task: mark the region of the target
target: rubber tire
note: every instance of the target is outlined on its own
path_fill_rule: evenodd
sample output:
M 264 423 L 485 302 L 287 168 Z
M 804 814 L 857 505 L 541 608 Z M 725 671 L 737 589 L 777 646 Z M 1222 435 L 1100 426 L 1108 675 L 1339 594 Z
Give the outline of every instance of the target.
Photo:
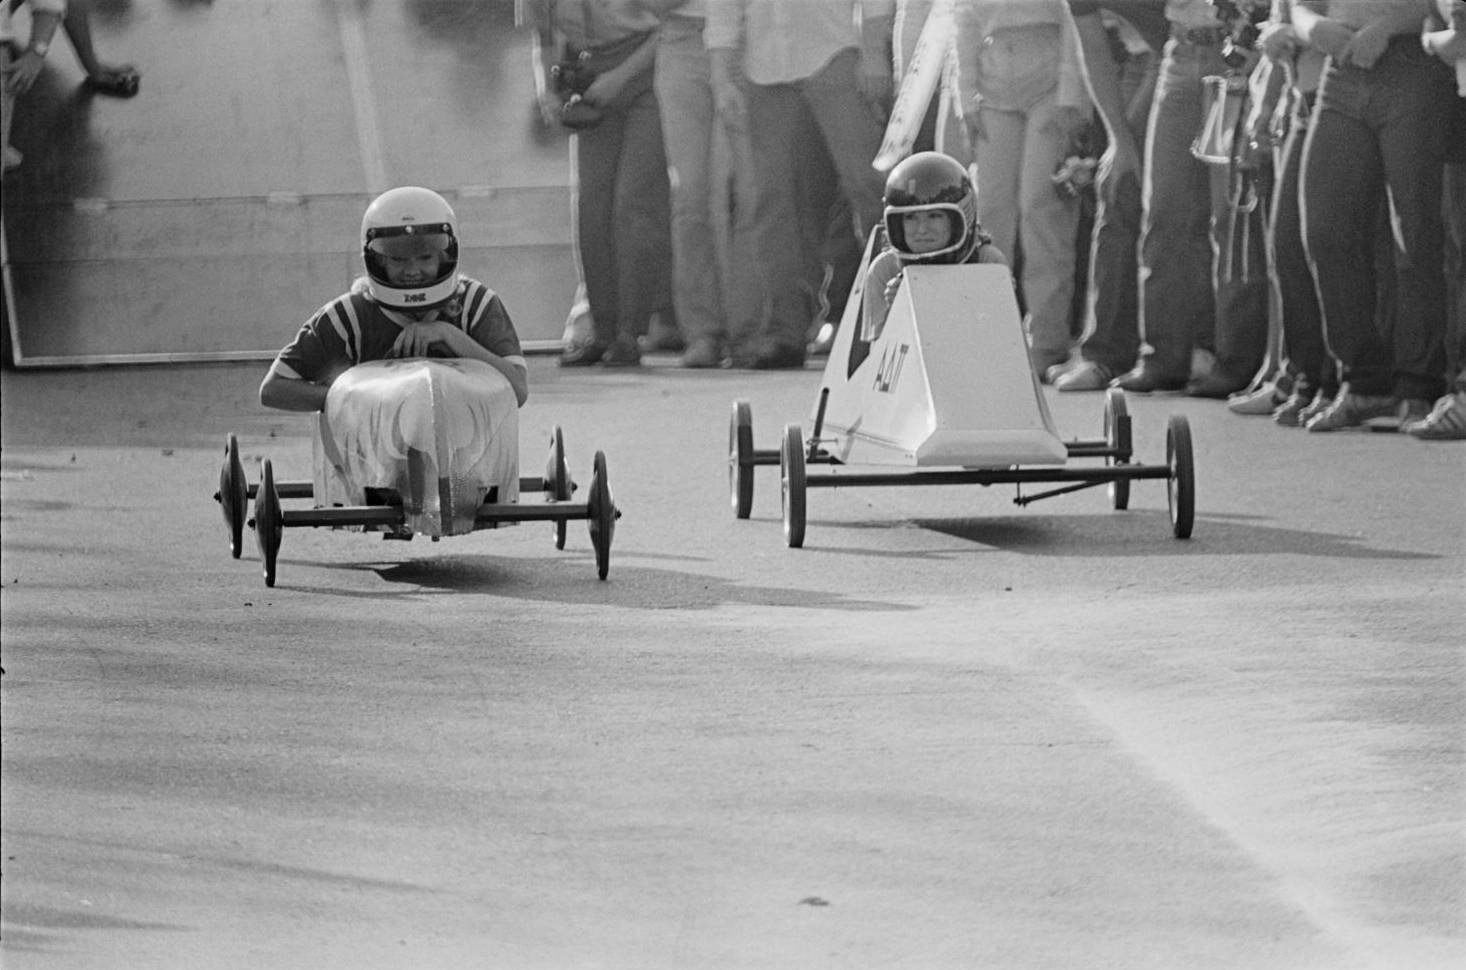
M 1173 534 L 1178 540 L 1191 538 L 1194 524 L 1195 504 L 1195 476 L 1192 437 L 1187 419 L 1181 415 L 1172 415 L 1169 419 L 1167 430 L 1168 501 Z
M 275 586 L 277 558 L 283 535 L 283 518 L 278 494 L 275 486 L 272 465 L 270 459 L 263 459 L 262 464 L 261 480 L 257 492 L 254 520 L 257 542 L 263 562 L 263 571 L 266 587 Z
M 549 460 L 545 476 L 546 490 L 553 501 L 568 501 L 572 496 L 570 481 L 562 430 L 559 425 L 553 427 Z M 554 522 L 554 541 L 556 550 L 563 550 L 566 544 L 567 534 L 567 520 L 560 519 Z
M 797 424 L 789 424 L 785 429 L 780 451 L 781 483 L 781 501 L 783 513 L 783 530 L 786 543 L 789 548 L 799 548 L 803 545 L 806 527 L 807 480 L 804 445 L 801 426 Z
M 731 505 L 737 519 L 748 519 L 751 513 L 754 493 L 754 451 L 751 409 L 747 401 L 737 400 L 733 404 L 729 430 L 729 476 Z
M 1120 388 L 1109 388 L 1106 394 L 1104 417 L 1106 440 L 1109 448 L 1119 453 L 1106 459 L 1107 466 L 1129 465 L 1132 452 L 1131 424 L 1124 391 Z M 1130 497 L 1130 481 L 1126 479 L 1110 481 L 1108 491 L 1114 510 L 1124 510 L 1128 508 Z
M 593 462 L 593 468 L 587 507 L 590 536 L 595 553 L 598 578 L 604 581 L 607 577 L 610 563 L 610 553 L 616 521 L 619 515 L 614 503 L 609 485 L 604 452 L 596 451 Z
M 226 456 L 221 468 L 219 498 L 229 535 L 231 556 L 235 559 L 242 558 L 243 536 L 248 506 L 248 486 L 240 459 L 237 439 L 233 433 L 228 433 L 225 451 Z

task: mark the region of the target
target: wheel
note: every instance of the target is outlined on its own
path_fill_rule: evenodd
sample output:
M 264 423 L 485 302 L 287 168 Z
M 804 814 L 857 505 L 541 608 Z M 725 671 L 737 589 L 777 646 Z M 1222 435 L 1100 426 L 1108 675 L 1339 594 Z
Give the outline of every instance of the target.
M 262 462 L 261 479 L 257 492 L 254 521 L 257 543 L 262 557 L 265 582 L 268 587 L 275 586 L 277 555 L 283 532 L 283 520 L 278 493 L 276 489 L 270 460 L 265 458 Z
M 751 408 L 745 400 L 734 401 L 729 430 L 729 474 L 731 503 L 735 516 L 740 519 L 747 519 L 751 512 L 754 490 L 753 432 L 751 422 Z
M 1171 415 L 1167 429 L 1168 501 L 1173 534 L 1178 540 L 1191 537 L 1194 523 L 1195 499 L 1194 495 L 1195 479 L 1192 439 L 1187 419 L 1180 415 Z
M 1117 454 L 1106 458 L 1107 466 L 1129 465 L 1132 452 L 1131 423 L 1124 391 L 1119 388 L 1109 388 L 1106 395 L 1104 416 L 1106 440 L 1109 448 Z M 1108 491 L 1114 510 L 1127 510 L 1130 496 L 1130 481 L 1126 479 L 1110 481 Z
M 804 444 L 801 427 L 795 423 L 786 427 L 780 451 L 781 479 L 781 496 L 783 512 L 783 529 L 787 546 L 791 548 L 801 548 L 804 540 L 806 520 L 806 499 L 807 485 Z
M 217 495 L 229 533 L 231 556 L 236 559 L 241 558 L 248 501 L 248 486 L 239 456 L 237 440 L 234 434 L 230 433 L 227 438 L 224 461 L 220 473 L 220 487 Z
M 553 428 L 549 456 L 544 478 L 546 495 L 553 501 L 567 501 L 572 497 L 572 493 L 562 431 L 558 425 Z M 567 533 L 567 520 L 561 519 L 554 522 L 555 549 L 565 549 Z
M 606 462 L 603 452 L 597 451 L 594 457 L 590 493 L 587 504 L 590 536 L 595 553 L 598 576 L 602 580 L 606 580 L 609 569 L 610 552 L 616 521 L 619 517 L 619 512 L 615 507 L 608 481 Z

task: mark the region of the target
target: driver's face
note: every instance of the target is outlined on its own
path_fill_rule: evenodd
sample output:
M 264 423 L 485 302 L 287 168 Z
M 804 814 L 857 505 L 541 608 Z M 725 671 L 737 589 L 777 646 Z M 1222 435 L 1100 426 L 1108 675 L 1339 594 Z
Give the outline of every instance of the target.
M 949 221 L 945 212 L 938 210 L 918 210 L 902 214 L 903 228 L 907 248 L 911 253 L 922 254 L 941 249 L 949 245 Z
M 373 251 L 379 255 L 384 272 L 392 285 L 408 287 L 433 281 L 440 273 L 444 255 L 449 245 L 449 237 L 442 234 L 430 234 L 419 236 L 393 236 L 375 240 L 371 244 Z

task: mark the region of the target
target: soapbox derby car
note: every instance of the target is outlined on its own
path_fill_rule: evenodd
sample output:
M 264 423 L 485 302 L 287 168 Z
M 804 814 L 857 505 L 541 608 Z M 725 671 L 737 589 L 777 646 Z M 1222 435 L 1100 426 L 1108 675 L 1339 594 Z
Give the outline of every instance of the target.
M 1163 478 L 1167 485 L 1170 523 L 1175 538 L 1189 538 L 1193 530 L 1195 477 L 1191 431 L 1185 416 L 1171 415 L 1167 428 L 1165 465 L 1133 463 L 1131 420 L 1122 390 L 1109 389 L 1105 403 L 1102 439 L 1061 441 L 1030 359 L 1008 266 L 992 264 L 907 266 L 883 327 L 867 340 L 862 332 L 864 280 L 880 231 L 873 233 L 824 370 L 807 441 L 802 424 L 786 424 L 778 449 L 759 449 L 754 446 L 751 407 L 745 399 L 734 401 L 729 430 L 729 472 L 732 509 L 739 519 L 751 514 L 756 466 L 779 464 L 784 538 L 789 547 L 801 547 L 805 539 L 807 490 L 816 487 L 1015 483 L 1019 505 L 1104 484 L 1115 509 L 1127 509 L 1132 481 Z M 1023 485 L 1060 483 L 1051 490 L 1024 494 Z
M 235 435 L 228 434 L 217 494 L 228 530 L 231 555 L 240 559 L 245 525 L 255 531 L 267 587 L 275 584 L 278 552 L 285 528 L 306 526 L 378 531 L 387 539 L 410 539 L 417 533 L 437 539 L 524 521 L 553 522 L 555 547 L 564 549 L 568 520 L 587 520 L 599 578 L 606 579 L 615 524 L 620 515 L 611 495 L 604 453 L 595 452 L 587 501 L 570 501 L 577 487 L 570 477 L 561 428 L 553 428 L 544 477 L 519 478 L 518 405 L 508 381 L 488 364 L 468 359 L 413 359 L 368 362 L 351 367 L 332 384 L 323 410 L 316 415 L 312 481 L 276 481 L 270 458 L 262 458 L 258 483 L 246 480 Z M 310 508 L 283 508 L 284 499 L 313 499 Z M 540 493 L 540 501 L 519 501 L 524 493 Z M 245 521 L 249 501 L 254 500 L 254 516 Z

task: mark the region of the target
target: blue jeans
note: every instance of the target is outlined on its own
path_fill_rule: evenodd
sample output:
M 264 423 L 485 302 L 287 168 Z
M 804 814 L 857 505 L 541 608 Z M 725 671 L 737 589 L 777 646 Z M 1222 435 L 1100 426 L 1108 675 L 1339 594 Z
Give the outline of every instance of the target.
M 609 106 L 598 126 L 576 132 L 573 141 L 576 165 L 576 244 L 598 344 L 607 343 L 620 336 L 633 340 L 645 329 L 649 314 L 666 306 L 671 272 L 667 175 L 658 105 L 650 85 L 627 104 Z
M 883 124 L 862 100 L 857 87 L 859 52 L 851 47 L 834 56 L 817 74 L 794 83 L 771 85 L 749 84 L 747 96 L 751 153 L 758 184 L 754 218 L 768 306 L 755 352 L 802 349 L 822 291 L 823 262 L 818 241 L 826 236 L 831 223 L 829 206 L 811 206 L 809 194 L 800 191 L 803 175 L 826 163 L 834 166 L 839 193 L 849 205 L 850 220 L 841 234 L 844 249 L 837 275 L 852 279 L 868 231 L 881 219 L 884 178 L 870 165 L 883 138 Z
M 673 15 L 665 20 L 661 30 L 655 68 L 655 88 L 660 111 L 671 189 L 671 235 L 673 274 L 673 298 L 679 326 L 688 340 L 739 344 L 744 334 L 757 328 L 761 289 L 752 234 L 751 186 L 725 184 L 735 177 L 747 178 L 746 166 L 729 164 L 735 152 L 747 153 L 746 145 L 730 145 L 725 131 L 715 118 L 707 52 L 702 39 L 703 19 Z
M 1232 205 L 1227 167 L 1205 165 L 1191 154 L 1191 145 L 1203 122 L 1203 78 L 1228 72 L 1218 48 L 1170 40 L 1166 45 L 1147 131 L 1143 222 L 1140 259 L 1141 331 L 1147 345 L 1141 353 L 1146 366 L 1164 379 L 1186 379 L 1193 347 L 1215 352 L 1220 371 L 1243 384 L 1261 367 L 1267 340 L 1267 274 L 1245 271 L 1250 260 L 1241 260 L 1243 271 L 1221 275 L 1222 255 L 1233 247 L 1228 234 Z
M 1444 384 L 1446 312 L 1441 204 L 1445 139 L 1453 89 L 1449 68 L 1424 52 L 1415 36 L 1399 36 L 1370 70 L 1328 62 L 1320 89 L 1316 117 L 1305 144 L 1302 182 L 1305 241 L 1317 284 L 1328 346 L 1342 364 L 1342 376 L 1356 393 L 1420 399 L 1438 397 Z M 1376 299 L 1379 280 L 1373 256 L 1377 239 L 1377 204 L 1388 198 L 1393 244 L 1395 297 L 1392 332 L 1385 334 L 1376 324 Z

